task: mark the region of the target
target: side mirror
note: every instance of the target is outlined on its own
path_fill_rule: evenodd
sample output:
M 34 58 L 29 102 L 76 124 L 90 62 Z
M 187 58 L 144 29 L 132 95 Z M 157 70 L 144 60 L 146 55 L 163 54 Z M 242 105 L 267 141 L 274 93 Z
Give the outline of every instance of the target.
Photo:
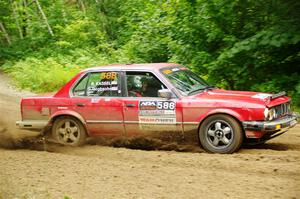
M 158 97 L 170 99 L 172 96 L 172 92 L 168 89 L 160 89 L 162 90 L 158 90 Z

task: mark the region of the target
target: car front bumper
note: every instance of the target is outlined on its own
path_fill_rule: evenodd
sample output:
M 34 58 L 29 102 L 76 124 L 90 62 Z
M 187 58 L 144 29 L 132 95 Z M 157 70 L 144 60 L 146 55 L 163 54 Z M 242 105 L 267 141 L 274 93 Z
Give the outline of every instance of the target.
M 281 131 L 292 127 L 296 125 L 297 124 L 297 120 L 299 117 L 299 115 L 297 114 L 290 114 L 278 119 L 271 121 L 246 121 L 242 123 L 243 125 L 244 130 L 255 131 L 271 132 L 274 131 Z

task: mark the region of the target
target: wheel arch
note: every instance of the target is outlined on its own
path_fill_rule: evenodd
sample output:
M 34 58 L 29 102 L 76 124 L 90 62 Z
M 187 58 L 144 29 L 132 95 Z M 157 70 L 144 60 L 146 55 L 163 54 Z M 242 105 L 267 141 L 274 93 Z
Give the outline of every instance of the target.
M 57 112 L 52 115 L 51 116 L 50 121 L 49 119 L 49 124 L 52 125 L 55 120 L 60 117 L 68 116 L 73 117 L 79 120 L 82 124 L 86 130 L 86 131 L 89 135 L 87 125 L 83 117 L 78 113 L 74 111 L 59 111 Z
M 242 124 L 243 117 L 238 113 L 235 111 L 227 109 L 216 109 L 212 111 L 211 111 L 206 114 L 205 114 L 201 117 L 200 118 L 199 124 L 198 125 L 198 129 L 197 129 L 199 133 L 199 130 L 203 122 L 209 117 L 211 117 L 211 116 L 220 114 L 229 116 L 236 120 L 238 122 L 244 132 L 244 130 Z

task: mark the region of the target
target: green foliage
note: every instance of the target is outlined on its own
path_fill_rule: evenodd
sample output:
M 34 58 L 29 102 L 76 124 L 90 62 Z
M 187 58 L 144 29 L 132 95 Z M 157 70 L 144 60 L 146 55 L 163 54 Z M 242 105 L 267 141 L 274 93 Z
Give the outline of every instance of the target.
M 53 91 L 59 89 L 67 81 L 78 72 L 78 68 L 68 66 L 64 66 L 60 64 L 51 58 L 40 60 L 33 58 L 28 58 L 28 59 L 14 63 L 12 68 L 12 63 L 6 63 L 3 67 L 5 72 L 9 72 L 16 81 L 18 86 L 23 89 L 30 89 L 38 92 Z
M 238 0 L 165 0 L 131 0 L 71 1 L 63 0 L 51 1 L 39 0 L 43 10 L 54 33 L 52 37 L 47 30 L 46 24 L 34 3 L 25 7 L 16 0 L 11 2 L 0 0 L 0 20 L 5 26 L 13 44 L 8 45 L 1 30 L 0 55 L 0 63 L 16 80 L 21 87 L 31 89 L 35 91 L 50 91 L 56 89 L 61 85 L 76 71 L 82 68 L 113 63 L 168 62 L 176 62 L 186 65 L 213 84 L 229 89 L 252 90 L 267 92 L 278 92 L 285 89 L 294 100 L 294 104 L 300 107 L 300 80 L 299 76 L 300 66 L 300 2 L 295 0 L 286 1 L 282 0 L 250 0 L 246 1 Z M 19 35 L 18 24 L 26 34 L 22 40 Z M 37 72 L 46 75 L 34 76 Z
M 96 46 L 99 44 L 108 42 L 105 39 L 105 34 L 100 31 L 102 30 L 97 29 L 97 27 L 96 23 L 90 20 L 86 19 L 83 20 L 79 20 L 73 21 L 69 24 L 64 26 L 60 25 L 55 26 L 56 30 L 56 31 L 60 33 L 58 36 L 56 43 L 57 47 L 65 48 L 69 48 L 73 49 L 78 47 L 83 48 L 87 46 Z

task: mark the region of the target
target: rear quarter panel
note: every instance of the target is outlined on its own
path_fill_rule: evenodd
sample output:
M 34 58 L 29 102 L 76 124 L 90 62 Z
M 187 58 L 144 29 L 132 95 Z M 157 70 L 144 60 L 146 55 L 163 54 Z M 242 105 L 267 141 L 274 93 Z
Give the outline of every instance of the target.
M 46 97 L 34 97 L 30 98 L 26 98 L 22 99 L 21 104 L 22 120 L 50 120 L 52 114 L 53 114 L 59 110 L 59 107 L 66 107 L 70 106 L 70 103 L 68 98 L 64 98 Z

